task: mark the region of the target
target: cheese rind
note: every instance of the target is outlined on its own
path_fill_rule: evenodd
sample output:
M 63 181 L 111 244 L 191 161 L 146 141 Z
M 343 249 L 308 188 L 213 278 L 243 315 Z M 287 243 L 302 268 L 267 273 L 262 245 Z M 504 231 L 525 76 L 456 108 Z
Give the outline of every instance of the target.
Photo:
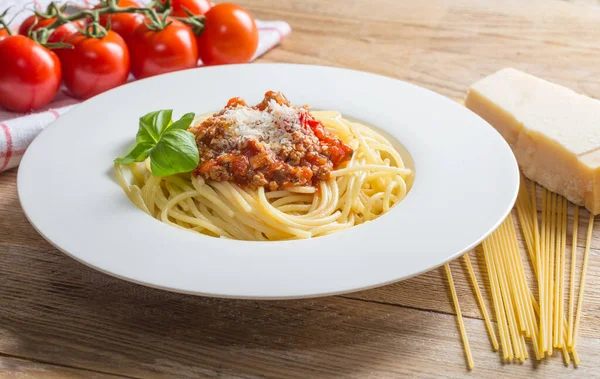
M 510 145 L 525 176 L 554 192 L 561 194 L 574 203 L 585 206 L 589 211 L 595 214 L 600 213 L 600 101 L 584 96 L 564 87 L 543 80 L 517 70 L 508 68 L 499 71 L 477 82 L 470 87 L 465 103 L 467 107 L 480 116 L 497 129 Z

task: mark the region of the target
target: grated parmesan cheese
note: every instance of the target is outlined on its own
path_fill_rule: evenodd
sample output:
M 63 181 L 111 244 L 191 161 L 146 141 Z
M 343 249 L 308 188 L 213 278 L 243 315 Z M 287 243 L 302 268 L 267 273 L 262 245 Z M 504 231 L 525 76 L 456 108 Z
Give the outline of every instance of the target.
M 220 115 L 228 125 L 228 136 L 238 142 L 243 142 L 252 138 L 267 145 L 272 149 L 277 150 L 283 145 L 290 144 L 294 132 L 302 129 L 298 119 L 300 115 L 297 108 L 279 104 L 274 100 L 270 100 L 266 109 L 262 111 L 246 106 L 239 106 L 227 109 Z

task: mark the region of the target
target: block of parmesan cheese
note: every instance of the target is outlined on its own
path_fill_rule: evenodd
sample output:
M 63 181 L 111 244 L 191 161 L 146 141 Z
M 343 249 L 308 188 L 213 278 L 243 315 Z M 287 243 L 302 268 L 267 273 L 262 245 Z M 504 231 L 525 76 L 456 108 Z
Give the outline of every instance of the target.
M 508 67 L 482 79 L 471 86 L 464 104 L 497 129 L 510 145 L 525 176 L 554 192 L 562 195 L 572 202 L 584 206 L 594 214 L 600 213 L 600 101 L 577 93 L 569 89 L 538 78 Z

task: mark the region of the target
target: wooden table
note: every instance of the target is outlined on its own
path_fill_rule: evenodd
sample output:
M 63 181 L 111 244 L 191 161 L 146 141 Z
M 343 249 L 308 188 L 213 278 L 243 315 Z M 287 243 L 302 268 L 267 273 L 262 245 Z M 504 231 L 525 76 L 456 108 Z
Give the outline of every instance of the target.
M 559 355 L 544 363 L 503 364 L 497 353 L 493 353 L 461 261 L 452 264 L 476 365 L 469 375 L 443 270 L 439 269 L 400 283 L 360 293 L 311 300 L 265 302 L 210 299 L 165 292 L 136 285 L 101 274 L 61 254 L 33 230 L 19 206 L 15 183 L 17 170 L 0 173 L 0 305 L 0 371 L 14 377 L 141 377 L 313 378 L 322 377 L 382 378 L 393 377 L 488 377 L 517 376 L 540 377 L 600 377 L 600 328 L 600 225 L 591 255 L 579 343 L 582 364 L 576 369 L 564 366 Z M 501 67 L 512 66 L 568 86 L 583 93 L 600 98 L 600 5 L 599 0 L 576 0 L 572 3 L 555 0 L 464 0 L 371 0 L 367 1 L 347 0 L 242 0 L 257 18 L 288 20 L 294 29 L 288 40 L 259 61 L 309 63 L 353 68 L 400 78 L 431 89 L 456 100 L 462 99 L 469 84 Z M 480 256 L 470 253 L 479 264 Z

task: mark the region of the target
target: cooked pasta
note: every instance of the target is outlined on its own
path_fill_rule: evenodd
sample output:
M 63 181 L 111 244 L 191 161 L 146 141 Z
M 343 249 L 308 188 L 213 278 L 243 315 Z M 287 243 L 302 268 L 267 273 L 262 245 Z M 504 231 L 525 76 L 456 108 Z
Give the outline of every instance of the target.
M 121 185 L 134 204 L 153 217 L 173 226 L 212 236 L 235 239 L 265 241 L 309 238 L 330 234 L 375 219 L 388 211 L 405 197 L 411 186 L 413 174 L 391 142 L 379 133 L 360 123 L 347 120 L 337 112 L 321 111 L 305 116 L 301 113 L 299 117 L 311 117 L 324 128 L 324 132 L 338 139 L 340 146 L 347 146 L 352 155 L 324 175 L 312 165 L 314 173 L 306 173 L 306 166 L 290 167 L 289 182 L 277 181 L 277 172 L 258 172 L 266 178 L 272 177 L 264 182 L 255 181 L 257 174 L 248 183 L 237 183 L 234 176 L 225 171 L 230 165 L 217 166 L 217 159 L 202 164 L 203 152 L 200 148 L 201 162 L 198 171 L 162 177 L 153 176 L 150 171 L 150 157 L 146 162 L 115 166 L 115 173 Z M 230 106 L 216 116 L 204 115 L 190 129 L 195 131 L 199 142 L 199 125 L 205 125 L 209 121 L 216 123 L 221 121 L 218 117 L 237 110 L 246 112 L 235 118 L 266 117 L 254 108 L 240 108 L 240 100 L 235 98 L 234 108 Z M 271 113 L 292 117 L 297 108 L 276 104 L 274 100 L 267 103 Z M 258 132 L 277 133 L 255 122 L 252 129 L 243 124 L 243 132 L 254 137 Z M 291 161 L 298 147 L 288 152 Z M 315 181 L 316 174 L 323 176 L 323 180 Z M 220 142 L 231 144 L 231 138 Z M 299 174 L 308 176 L 297 180 Z M 265 143 L 254 141 L 260 147 Z

